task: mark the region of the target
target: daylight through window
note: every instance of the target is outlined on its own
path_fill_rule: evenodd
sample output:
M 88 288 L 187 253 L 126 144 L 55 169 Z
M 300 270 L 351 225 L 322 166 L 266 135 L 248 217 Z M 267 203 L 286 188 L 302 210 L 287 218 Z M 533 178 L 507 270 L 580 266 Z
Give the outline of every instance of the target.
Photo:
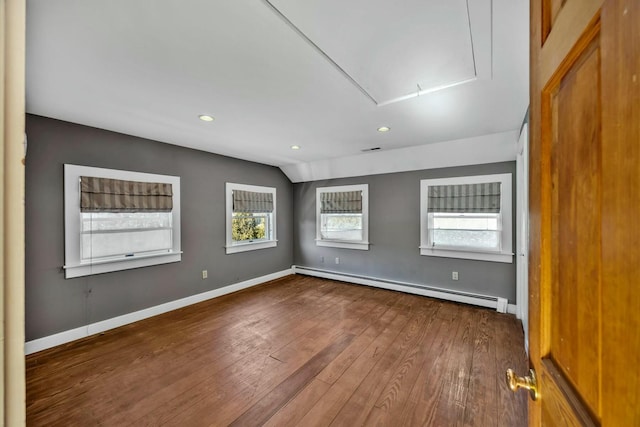
M 180 261 L 180 177 L 71 165 L 65 165 L 65 274 L 67 278 Z
M 318 246 L 327 246 L 352 249 L 368 250 L 368 185 L 341 186 L 318 188 L 316 193 L 317 215 L 317 235 L 316 242 Z
M 268 187 L 226 183 L 227 199 L 227 241 L 226 250 L 227 254 L 276 246 L 275 222 L 276 208 L 275 198 L 276 188 Z
M 425 180 L 421 180 L 421 255 L 476 259 L 505 262 L 512 262 L 511 203 L 511 174 Z
M 233 212 L 232 225 L 232 237 L 234 242 L 251 242 L 263 240 L 271 240 L 271 227 L 272 213 L 266 213 Z

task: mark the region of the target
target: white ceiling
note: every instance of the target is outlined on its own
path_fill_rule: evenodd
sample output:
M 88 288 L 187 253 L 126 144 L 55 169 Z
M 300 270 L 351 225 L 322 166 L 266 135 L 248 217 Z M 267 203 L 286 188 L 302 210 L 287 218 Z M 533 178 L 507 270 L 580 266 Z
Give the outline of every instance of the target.
M 384 151 L 518 130 L 528 105 L 528 0 L 352 0 L 348 2 L 337 0 L 27 0 L 27 112 L 249 160 L 287 168 L 361 155 L 364 149 L 379 147 Z M 197 119 L 200 113 L 216 117 L 210 124 Z M 390 132 L 380 133 L 375 130 L 382 125 L 392 127 Z M 290 145 L 301 145 L 301 150 L 291 151 Z

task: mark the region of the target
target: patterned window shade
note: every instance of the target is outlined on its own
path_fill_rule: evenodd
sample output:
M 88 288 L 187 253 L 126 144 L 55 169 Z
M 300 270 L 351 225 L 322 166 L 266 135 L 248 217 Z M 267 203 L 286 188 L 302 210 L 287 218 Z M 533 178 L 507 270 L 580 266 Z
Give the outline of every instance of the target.
M 500 213 L 500 208 L 501 186 L 500 182 L 492 182 L 490 183 L 451 185 L 441 185 L 429 186 L 428 195 L 428 212 L 482 213 Z
M 346 191 L 342 192 L 321 192 L 321 213 L 362 213 L 362 191 Z
M 258 213 L 273 212 L 273 194 L 271 193 L 256 192 L 240 190 L 233 190 L 233 212 L 252 213 Z
M 103 178 L 81 176 L 81 212 L 162 212 L 173 211 L 173 201 L 172 184 L 129 181 Z

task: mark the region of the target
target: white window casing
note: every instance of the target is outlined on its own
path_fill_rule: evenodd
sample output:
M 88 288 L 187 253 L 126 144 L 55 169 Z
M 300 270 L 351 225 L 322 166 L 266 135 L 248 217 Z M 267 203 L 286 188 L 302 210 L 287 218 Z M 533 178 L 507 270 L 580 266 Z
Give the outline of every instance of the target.
M 66 164 L 64 168 L 65 244 L 65 278 L 71 278 L 175 262 L 181 261 L 180 206 L 180 177 Z M 171 184 L 173 204 L 171 212 L 146 214 L 162 225 L 151 228 L 138 228 L 102 230 L 102 225 L 118 221 L 117 214 L 100 213 L 94 214 L 80 212 L 80 178 L 83 176 L 129 181 L 162 183 Z M 131 237 L 135 233 L 146 233 L 154 238 L 144 244 L 140 243 L 132 249 L 126 243 L 127 237 Z M 141 224 L 145 222 L 143 213 L 132 213 L 130 222 Z M 92 226 L 93 217 L 98 225 Z
M 421 255 L 512 263 L 513 259 L 512 247 L 513 243 L 512 226 L 512 173 L 499 174 L 420 180 L 420 251 Z M 497 235 L 497 241 L 491 240 L 478 245 L 474 247 L 470 242 L 457 246 L 453 243 L 439 245 L 435 244 L 434 237 L 437 230 L 434 226 L 434 220 L 445 221 L 451 216 L 452 220 L 457 214 L 441 214 L 429 212 L 429 186 L 449 186 L 471 184 L 496 183 L 500 183 L 500 208 L 499 213 L 475 214 L 459 214 L 461 222 L 468 221 L 469 223 L 481 221 L 485 221 L 492 224 L 492 228 L 488 228 L 482 231 L 466 228 L 452 229 L 453 234 L 457 231 L 461 234 L 467 232 L 470 236 L 476 233 L 489 237 Z
M 368 184 L 322 187 L 316 189 L 316 246 L 331 247 L 348 249 L 365 250 L 369 250 L 369 221 Z M 327 213 L 322 212 L 322 203 L 323 193 L 350 193 L 358 191 L 361 195 L 361 212 Z M 327 227 L 330 223 L 337 224 L 342 223 L 358 224 L 352 229 L 344 229 L 328 230 Z
M 277 242 L 276 225 L 277 221 L 276 188 L 262 186 L 231 183 L 226 183 L 225 187 L 226 199 L 226 220 L 225 224 L 226 232 L 226 244 L 225 246 L 226 254 L 230 254 L 249 251 L 277 247 Z M 272 212 L 260 212 L 255 215 L 263 220 L 267 227 L 267 236 L 263 239 L 238 242 L 233 240 L 233 221 L 234 217 L 233 206 L 234 202 L 233 195 L 234 190 L 258 193 L 266 193 L 271 195 L 272 203 Z

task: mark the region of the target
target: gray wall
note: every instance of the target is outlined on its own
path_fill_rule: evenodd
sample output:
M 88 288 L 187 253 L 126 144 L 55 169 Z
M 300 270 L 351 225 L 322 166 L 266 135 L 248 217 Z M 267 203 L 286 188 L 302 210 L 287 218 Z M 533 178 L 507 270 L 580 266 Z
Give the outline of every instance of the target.
M 28 151 L 26 165 L 26 337 L 28 341 L 253 278 L 290 268 L 292 261 L 293 224 L 292 185 L 285 175 L 277 168 L 60 121 L 36 116 L 27 116 Z M 181 176 L 182 249 L 182 262 L 70 279 L 64 279 L 63 167 L 64 163 Z M 277 187 L 277 248 L 225 255 L 225 185 L 226 181 Z M 208 279 L 201 280 L 202 269 L 208 269 Z
M 515 240 L 515 162 L 499 163 L 347 178 L 294 184 L 294 265 L 397 281 L 507 298 L 511 304 L 515 302 L 516 264 L 424 256 L 419 254 L 420 236 L 420 180 L 424 179 L 500 173 L 513 173 L 513 204 L 514 226 L 513 235 Z M 352 184 L 369 184 L 369 239 L 371 243 L 369 251 L 320 247 L 315 245 L 316 229 L 315 218 L 316 214 L 315 197 L 317 187 Z M 451 278 L 452 271 L 459 271 L 459 280 L 454 282 Z M 335 265 L 335 257 L 340 257 L 340 265 Z

